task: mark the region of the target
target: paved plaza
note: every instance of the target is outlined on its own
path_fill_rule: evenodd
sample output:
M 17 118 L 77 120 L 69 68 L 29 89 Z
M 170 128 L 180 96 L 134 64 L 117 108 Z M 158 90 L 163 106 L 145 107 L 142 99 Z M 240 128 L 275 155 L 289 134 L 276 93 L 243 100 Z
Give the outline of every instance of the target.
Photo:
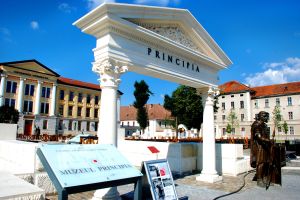
M 188 196 L 188 200 L 205 200 L 216 199 L 216 198 L 238 190 L 244 183 L 244 176 L 245 178 L 245 186 L 237 193 L 219 198 L 220 199 L 233 199 L 242 200 L 265 199 L 281 199 L 298 200 L 300 197 L 300 192 L 299 188 L 300 182 L 300 173 L 295 172 L 291 173 L 287 172 L 283 172 L 282 179 L 282 186 L 276 185 L 272 186 L 267 190 L 256 186 L 256 182 L 251 181 L 255 173 L 250 173 L 245 177 L 246 174 L 243 174 L 236 177 L 227 176 L 223 176 L 223 181 L 219 183 L 215 183 L 213 184 L 196 181 L 196 175 L 191 175 L 176 179 L 175 181 L 176 187 L 177 192 L 179 197 Z M 94 191 L 88 192 L 69 195 L 69 200 L 87 200 L 92 198 Z M 124 185 L 117 188 L 121 195 L 131 192 L 133 189 L 133 185 Z M 57 196 L 47 196 L 48 199 L 52 200 L 57 199 Z

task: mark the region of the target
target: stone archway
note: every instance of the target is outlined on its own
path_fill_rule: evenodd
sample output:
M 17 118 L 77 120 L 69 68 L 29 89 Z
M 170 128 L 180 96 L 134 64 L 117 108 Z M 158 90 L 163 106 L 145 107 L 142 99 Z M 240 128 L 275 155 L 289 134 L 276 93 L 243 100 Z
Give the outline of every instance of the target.
M 213 97 L 217 90 L 218 76 L 218 72 L 231 64 L 231 61 L 188 10 L 179 9 L 123 4 L 103 4 L 73 23 L 85 33 L 94 36 L 97 40 L 95 49 L 93 49 L 95 60 L 93 64 L 93 71 L 99 74 L 100 78 L 100 85 L 102 90 L 100 118 L 98 136 L 102 142 L 117 145 L 117 92 L 118 86 L 121 81 L 120 75 L 128 70 L 162 79 L 197 88 L 203 99 L 204 108 L 203 127 L 203 169 L 201 175 L 196 179 L 212 182 L 216 181 L 220 179 L 215 168 L 215 150 L 214 129 L 213 106 Z

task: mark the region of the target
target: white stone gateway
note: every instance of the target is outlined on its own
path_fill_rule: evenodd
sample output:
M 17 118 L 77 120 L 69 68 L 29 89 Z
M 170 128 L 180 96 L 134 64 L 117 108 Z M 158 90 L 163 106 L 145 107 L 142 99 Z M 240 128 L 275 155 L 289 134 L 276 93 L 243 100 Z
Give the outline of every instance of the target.
M 127 70 L 162 79 L 197 88 L 203 99 L 204 110 L 203 131 L 203 169 L 197 180 L 212 182 L 222 179 L 216 172 L 213 107 L 213 98 L 217 90 L 218 76 L 219 70 L 227 68 L 232 62 L 188 10 L 182 9 L 169 8 L 134 5 L 105 3 L 96 8 L 75 22 L 73 24 L 85 33 L 96 37 L 96 47 L 94 51 L 95 62 L 93 64 L 93 71 L 99 74 L 100 78 L 100 85 L 102 90 L 101 99 L 100 117 L 98 134 L 101 143 L 105 143 L 117 145 L 117 90 L 121 81 L 120 76 Z

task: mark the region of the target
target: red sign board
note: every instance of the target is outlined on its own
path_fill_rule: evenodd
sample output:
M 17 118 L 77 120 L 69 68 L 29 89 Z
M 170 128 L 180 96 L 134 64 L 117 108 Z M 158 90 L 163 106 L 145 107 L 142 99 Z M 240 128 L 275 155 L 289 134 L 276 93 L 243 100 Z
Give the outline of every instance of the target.
M 152 146 L 148 146 L 147 148 L 152 152 L 150 153 L 159 153 L 160 152 L 156 147 Z

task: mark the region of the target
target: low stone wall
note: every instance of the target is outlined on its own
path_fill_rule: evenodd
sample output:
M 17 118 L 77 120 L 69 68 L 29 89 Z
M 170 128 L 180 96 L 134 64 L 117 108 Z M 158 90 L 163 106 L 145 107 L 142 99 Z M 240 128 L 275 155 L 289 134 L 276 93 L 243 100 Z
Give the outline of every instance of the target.
M 0 123 L 0 140 L 16 140 L 17 134 L 17 124 L 12 124 Z
M 168 159 L 170 166 L 172 172 L 176 174 L 182 175 L 186 173 L 190 173 L 195 170 L 201 171 L 203 166 L 202 153 L 202 143 L 173 143 L 141 141 L 134 141 L 127 140 L 123 141 L 119 141 L 118 148 L 123 155 L 135 166 L 141 166 L 142 161 L 152 160 L 159 159 Z M 249 156 L 243 156 L 243 144 L 216 144 L 216 169 L 219 174 L 234 176 L 248 171 L 251 169 L 250 165 Z M 148 146 L 154 146 L 161 152 L 157 154 L 152 154 L 148 148 Z

